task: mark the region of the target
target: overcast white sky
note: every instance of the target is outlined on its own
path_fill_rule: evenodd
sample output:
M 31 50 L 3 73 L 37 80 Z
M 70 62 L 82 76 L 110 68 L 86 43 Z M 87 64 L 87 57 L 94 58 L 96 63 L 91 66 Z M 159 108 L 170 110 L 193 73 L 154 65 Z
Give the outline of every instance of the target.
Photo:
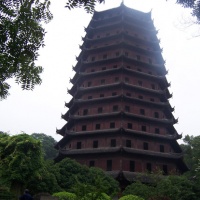
M 76 64 L 75 56 L 79 55 L 79 46 L 82 42 L 81 37 L 85 36 L 84 27 L 87 27 L 92 15 L 87 13 L 82 9 L 77 9 L 70 11 L 64 7 L 66 0 L 52 0 L 51 8 L 54 18 L 48 25 L 45 25 L 47 33 L 45 39 L 45 48 L 41 49 L 38 64 L 44 66 L 44 71 L 42 75 L 43 83 L 32 91 L 22 91 L 20 87 L 13 82 L 15 81 L 10 81 L 12 88 L 10 91 L 10 95 L 7 99 L 0 102 L 0 131 L 8 132 L 11 134 L 18 134 L 22 131 L 29 134 L 34 133 L 44 133 L 53 137 L 57 140 L 61 138 L 56 132 L 56 128 L 60 129 L 66 123 L 61 118 L 61 113 L 65 113 L 67 110 L 64 106 L 64 101 L 68 102 L 72 97 L 67 94 L 67 88 L 72 88 L 69 79 L 73 77 L 72 65 Z M 183 137 L 187 134 L 196 136 L 200 134 L 199 126 L 200 120 L 199 116 L 200 110 L 200 95 L 199 91 L 200 81 L 200 53 L 199 49 L 200 45 L 200 37 L 192 37 L 199 31 L 200 27 L 195 25 L 183 30 L 185 24 L 181 23 L 190 17 L 188 10 L 182 8 L 174 3 L 174 0 L 125 0 L 125 5 L 129 7 L 143 11 L 148 13 L 152 8 L 152 19 L 154 19 L 154 24 L 159 31 L 158 36 L 161 40 L 161 46 L 163 49 L 163 56 L 166 61 L 166 67 L 169 71 L 167 78 L 171 85 L 170 90 L 173 94 L 173 98 L 170 101 L 171 105 L 175 107 L 174 117 L 179 118 L 179 122 L 175 127 L 179 133 L 183 133 Z M 95 9 L 98 11 L 116 7 L 120 5 L 121 0 L 106 0 L 106 3 L 99 6 Z

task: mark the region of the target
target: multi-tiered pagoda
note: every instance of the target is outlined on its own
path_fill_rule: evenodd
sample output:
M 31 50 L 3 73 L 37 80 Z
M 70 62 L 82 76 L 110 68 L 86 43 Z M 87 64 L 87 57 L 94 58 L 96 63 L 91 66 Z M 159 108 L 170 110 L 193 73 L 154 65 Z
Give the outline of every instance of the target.
M 66 157 L 74 159 L 80 163 L 90 167 L 93 166 L 101 168 L 109 173 L 121 182 L 126 181 L 132 181 L 138 173 L 162 171 L 164 175 L 171 173 L 181 174 L 187 170 L 187 168 L 183 161 L 183 156 L 182 151 L 177 142 L 180 136 L 175 129 L 174 125 L 177 121 L 172 114 L 173 110 L 169 102 L 171 95 L 168 89 L 170 85 L 165 77 L 167 73 L 165 66 L 165 62 L 162 57 L 156 30 L 151 19 L 151 13 L 145 13 L 131 9 L 122 4 L 120 7 L 100 12 L 95 12 L 87 28 L 85 28 L 86 33 L 81 48 L 81 52 L 77 59 L 77 65 L 73 68 L 76 73 L 71 80 L 73 87 L 67 91 L 72 97 L 71 101 L 66 104 L 68 111 L 61 117 L 68 122 L 57 132 L 64 137 L 55 145 L 59 150 L 59 154 L 55 160 L 59 161 Z

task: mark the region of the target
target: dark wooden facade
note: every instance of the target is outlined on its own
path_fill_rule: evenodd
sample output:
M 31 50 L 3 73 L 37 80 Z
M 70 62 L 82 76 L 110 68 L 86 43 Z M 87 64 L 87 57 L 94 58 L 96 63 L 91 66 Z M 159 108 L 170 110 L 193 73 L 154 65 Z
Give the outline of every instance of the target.
M 182 151 L 176 140 L 180 137 L 173 125 L 177 122 L 172 113 L 174 109 L 170 106 L 169 99 L 172 96 L 167 88 L 170 86 L 165 76 L 167 73 L 158 40 L 156 36 L 157 32 L 151 19 L 151 13 L 145 13 L 128 8 L 122 3 L 120 7 L 100 12 L 95 12 L 87 28 L 85 28 L 86 33 L 81 48 L 81 52 L 77 59 L 77 64 L 73 68 L 76 72 L 75 76 L 71 79 L 72 88 L 67 91 L 72 97 L 71 101 L 65 104 L 70 109 L 61 117 L 68 122 L 57 132 L 64 137 L 55 145 L 59 150 L 59 156 L 54 160 L 59 161 L 66 157 L 72 158 L 85 165 L 99 167 L 111 174 L 122 182 L 132 181 L 137 173 L 161 171 L 165 174 L 173 173 L 180 174 L 186 171 L 187 168 L 183 161 L 183 156 Z

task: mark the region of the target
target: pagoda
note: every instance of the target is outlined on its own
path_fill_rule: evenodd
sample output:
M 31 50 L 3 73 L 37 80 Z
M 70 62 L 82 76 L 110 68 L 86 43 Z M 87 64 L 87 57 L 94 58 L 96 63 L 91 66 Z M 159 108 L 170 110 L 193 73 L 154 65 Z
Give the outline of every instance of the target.
M 81 51 L 77 59 L 77 63 L 73 69 L 75 73 L 74 77 L 70 80 L 73 85 L 67 92 L 73 97 L 66 105 L 68 111 L 61 117 L 67 122 L 64 126 L 56 132 L 64 137 L 57 143 L 56 147 L 60 151 L 54 161 L 58 162 L 66 157 L 74 159 L 80 163 L 88 166 L 101 168 L 116 179 L 120 181 L 121 185 L 125 185 L 135 180 L 138 174 L 145 173 L 151 173 L 161 171 L 163 175 L 174 174 L 181 174 L 187 170 L 187 167 L 183 161 L 183 154 L 177 140 L 181 138 L 174 127 L 178 120 L 174 118 L 172 113 L 175 109 L 170 106 L 169 100 L 172 96 L 167 88 L 171 85 L 166 78 L 167 73 L 162 55 L 162 50 L 160 47 L 156 29 L 151 18 L 151 12 L 146 13 L 129 8 L 122 3 L 119 7 L 99 12 L 95 11 L 91 20 L 87 28 L 85 28 L 86 34 L 80 47 Z

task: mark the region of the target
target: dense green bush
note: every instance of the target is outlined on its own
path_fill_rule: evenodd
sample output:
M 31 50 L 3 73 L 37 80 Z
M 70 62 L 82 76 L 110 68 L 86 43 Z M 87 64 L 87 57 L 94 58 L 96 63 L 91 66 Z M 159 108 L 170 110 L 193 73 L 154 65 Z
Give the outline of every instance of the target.
M 66 192 L 57 192 L 59 193 L 55 193 L 51 196 L 58 197 L 59 199 L 60 200 L 76 200 L 76 195 L 74 193 Z
M 127 195 L 120 198 L 119 200 L 145 200 L 143 198 L 133 195 L 129 194 L 131 195 Z

